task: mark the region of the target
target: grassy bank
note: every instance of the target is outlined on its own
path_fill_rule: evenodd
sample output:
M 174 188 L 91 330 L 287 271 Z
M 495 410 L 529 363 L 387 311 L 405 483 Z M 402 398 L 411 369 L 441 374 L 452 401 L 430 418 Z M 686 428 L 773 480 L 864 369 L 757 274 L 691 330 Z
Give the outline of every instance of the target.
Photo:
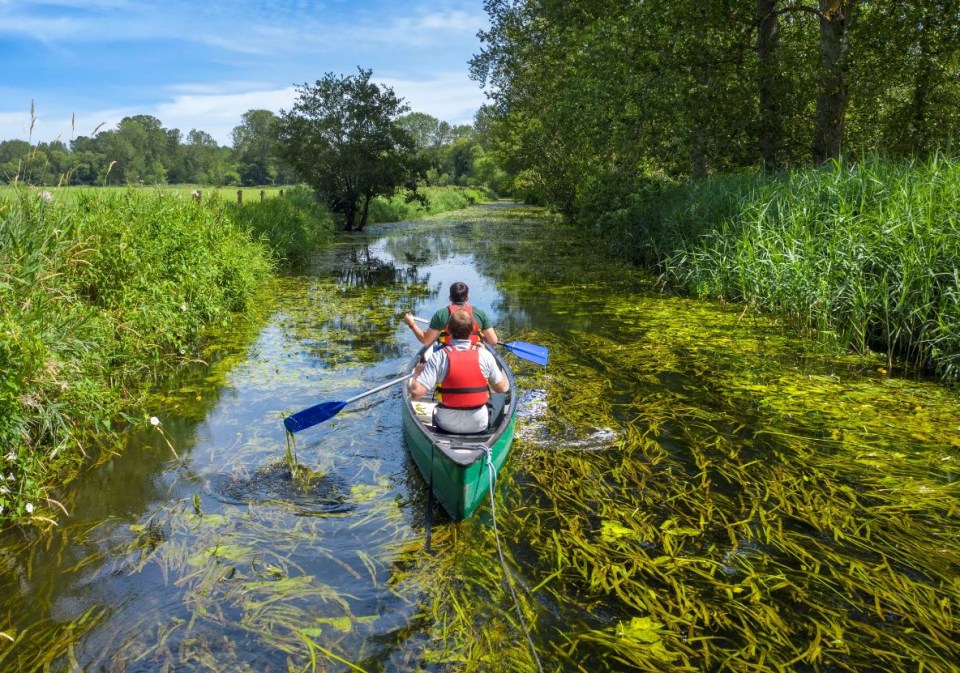
M 486 190 L 475 188 L 441 187 L 428 187 L 419 189 L 419 193 L 424 197 L 424 201 L 408 201 L 403 194 L 389 198 L 378 197 L 371 202 L 369 217 L 369 224 L 413 220 L 439 213 L 462 209 L 480 202 L 495 200 L 496 195 Z
M 109 439 L 125 413 L 134 410 L 145 386 L 158 375 L 194 358 L 207 326 L 230 320 L 246 309 L 253 293 L 274 267 L 318 242 L 331 225 L 306 194 L 242 207 L 212 197 L 197 205 L 192 198 L 165 191 L 129 190 L 52 192 L 49 200 L 35 190 L 23 188 L 0 195 L 0 401 L 0 440 L 3 481 L 0 487 L 0 520 L 42 516 L 57 508 L 51 496 L 55 484 L 73 475 L 97 441 Z
M 939 156 L 926 162 L 889 163 L 873 159 L 850 165 L 836 164 L 775 177 L 747 174 L 685 184 L 649 183 L 622 201 L 619 208 L 596 217 L 593 225 L 616 252 L 645 265 L 657 266 L 671 287 L 697 296 L 746 303 L 761 310 L 790 317 L 800 327 L 859 351 L 869 349 L 887 353 L 889 363 L 930 368 L 950 381 L 960 377 L 960 222 L 960 164 Z
M 54 518 L 58 506 L 53 496 L 57 484 L 72 477 L 95 448 L 117 439 L 116 431 L 136 412 L 148 385 L 174 367 L 195 360 L 207 327 L 229 321 L 246 310 L 254 292 L 273 269 L 299 266 L 335 236 L 334 220 L 307 187 L 268 190 L 261 202 L 258 190 L 247 190 L 242 205 L 234 192 L 205 189 L 199 203 L 192 197 L 193 187 L 37 189 L 23 186 L 0 188 L 0 432 L 2 478 L 0 482 L 0 520 Z M 396 221 L 462 208 L 490 197 L 480 190 L 426 189 L 427 203 L 406 203 L 401 196 L 376 203 L 370 221 Z

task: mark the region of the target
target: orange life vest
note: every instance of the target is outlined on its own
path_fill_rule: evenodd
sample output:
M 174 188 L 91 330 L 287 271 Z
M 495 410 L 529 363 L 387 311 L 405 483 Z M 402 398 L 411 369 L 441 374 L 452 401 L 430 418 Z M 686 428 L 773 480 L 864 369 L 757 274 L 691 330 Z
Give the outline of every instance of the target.
M 479 350 L 482 346 L 472 346 L 464 351 L 448 345 L 444 347 L 448 360 L 447 374 L 436 390 L 440 406 L 458 409 L 476 409 L 484 406 L 490 398 L 488 383 L 481 370 L 479 359 Z
M 480 329 L 473 312 L 473 307 L 466 303 L 462 305 L 453 304 L 448 307 L 448 319 L 447 323 L 441 331 L 439 337 L 440 344 L 448 344 L 452 341 L 452 337 L 449 331 L 449 321 L 455 311 L 460 310 L 466 310 L 470 315 L 473 322 L 473 331 L 471 332 L 470 339 L 471 344 L 475 345 L 480 342 Z

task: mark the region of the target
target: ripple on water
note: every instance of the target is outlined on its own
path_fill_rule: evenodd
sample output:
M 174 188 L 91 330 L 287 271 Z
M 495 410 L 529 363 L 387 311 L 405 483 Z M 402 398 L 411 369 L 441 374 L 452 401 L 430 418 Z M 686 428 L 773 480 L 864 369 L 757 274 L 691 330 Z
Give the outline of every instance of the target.
M 590 428 L 590 432 L 584 436 L 582 431 L 570 427 L 566 433 L 559 433 L 549 427 L 547 420 L 549 410 L 546 391 L 541 389 L 529 389 L 522 394 L 518 404 L 518 417 L 523 421 L 518 425 L 517 436 L 535 445 L 554 450 L 577 451 L 598 451 L 609 447 L 619 438 L 619 434 L 611 428 Z
M 242 505 L 277 502 L 284 502 L 295 508 L 298 515 L 310 516 L 351 512 L 356 506 L 349 499 L 349 492 L 341 479 L 326 472 L 313 471 L 301 465 L 295 466 L 293 472 L 286 461 L 277 461 L 260 468 L 251 475 L 220 475 L 212 480 L 212 492 L 217 499 L 227 504 Z

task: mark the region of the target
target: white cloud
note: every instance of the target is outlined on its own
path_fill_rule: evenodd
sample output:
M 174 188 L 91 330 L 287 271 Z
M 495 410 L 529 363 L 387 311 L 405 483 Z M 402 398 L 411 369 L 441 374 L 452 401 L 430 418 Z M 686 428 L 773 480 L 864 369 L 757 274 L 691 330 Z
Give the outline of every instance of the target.
M 296 97 L 295 87 L 238 89 L 243 85 L 236 83 L 229 84 L 231 91 L 225 92 L 213 85 L 184 83 L 171 88 L 175 93 L 165 101 L 151 107 L 117 107 L 79 112 L 72 123 L 71 113 L 55 112 L 47 115 L 40 112 L 32 134 L 32 142 L 60 140 L 67 142 L 76 136 L 89 136 L 96 130 L 113 130 L 123 117 L 144 114 L 158 118 L 165 128 L 177 128 L 185 135 L 193 128 L 209 133 L 220 145 L 232 145 L 232 129 L 239 124 L 244 113 L 252 109 L 267 109 L 277 113 L 282 109 L 291 109 Z M 472 123 L 475 112 L 485 101 L 483 92 L 466 74 L 453 71 L 412 79 L 404 76 L 380 77 L 374 74 L 374 81 L 392 87 L 395 93 L 409 104 L 412 111 L 423 112 L 453 124 Z M 30 116 L 28 110 L 21 113 L 0 113 L 0 139 L 28 139 Z
M 461 124 L 472 123 L 474 114 L 485 101 L 485 96 L 477 83 L 469 79 L 465 72 L 449 72 L 416 79 L 409 79 L 401 77 L 389 77 L 379 78 L 374 75 L 374 80 L 392 87 L 395 93 L 407 102 L 412 111 L 426 113 L 452 124 Z
M 178 128 L 186 135 L 192 128 L 207 132 L 222 145 L 232 145 L 232 129 L 240 124 L 242 115 L 252 109 L 266 109 L 278 113 L 281 108 L 286 109 L 292 107 L 295 97 L 295 92 L 293 86 L 281 89 L 272 89 L 220 94 L 214 93 L 195 93 L 176 96 L 173 100 L 158 106 L 152 114 L 158 118 L 166 128 Z

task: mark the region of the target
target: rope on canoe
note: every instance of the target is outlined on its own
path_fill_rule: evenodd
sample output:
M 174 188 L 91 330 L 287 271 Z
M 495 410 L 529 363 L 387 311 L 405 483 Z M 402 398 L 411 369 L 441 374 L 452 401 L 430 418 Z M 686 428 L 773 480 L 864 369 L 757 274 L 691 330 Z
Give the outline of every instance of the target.
M 492 449 L 485 445 L 481 446 L 485 453 L 488 470 L 489 491 L 494 534 L 500 561 L 508 588 L 510 592 L 522 627 L 538 671 L 543 673 L 543 669 L 540 661 L 529 629 L 524 618 L 518 597 L 513 586 L 512 576 L 506 563 L 496 523 L 496 512 L 494 498 L 495 471 L 492 461 Z

